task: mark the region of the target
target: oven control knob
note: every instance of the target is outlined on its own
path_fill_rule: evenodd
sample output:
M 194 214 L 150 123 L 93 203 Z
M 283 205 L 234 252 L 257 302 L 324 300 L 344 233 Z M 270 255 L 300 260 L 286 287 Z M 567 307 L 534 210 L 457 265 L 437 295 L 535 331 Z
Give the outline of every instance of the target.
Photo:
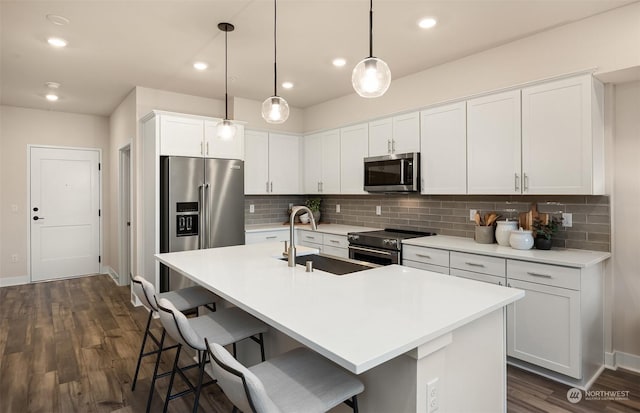
M 397 240 L 393 239 L 386 239 L 382 242 L 386 245 L 397 246 Z
M 360 236 L 356 235 L 349 234 L 348 237 L 349 240 L 357 240 L 360 238 L 358 237 Z

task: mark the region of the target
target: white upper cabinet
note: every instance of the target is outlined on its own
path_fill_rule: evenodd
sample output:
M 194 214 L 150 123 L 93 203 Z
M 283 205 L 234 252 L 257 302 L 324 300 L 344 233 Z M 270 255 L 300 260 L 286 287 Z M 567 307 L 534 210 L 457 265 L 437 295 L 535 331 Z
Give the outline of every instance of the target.
M 365 123 L 343 128 L 340 131 L 340 181 L 342 194 L 366 194 L 363 188 L 364 184 L 364 158 L 368 156 L 369 151 L 368 144 L 368 124 Z
M 203 156 L 204 144 L 204 123 L 203 119 L 179 116 L 175 115 L 160 114 L 160 155 L 173 156 L 180 156 L 199 157 Z
M 217 134 L 217 125 L 221 120 L 204 120 L 204 156 L 209 158 L 232 159 L 238 159 L 243 160 L 245 156 L 244 151 L 244 125 L 239 124 L 235 124 L 236 128 L 236 133 L 234 137 L 230 139 L 222 139 Z
M 340 131 L 336 129 L 304 137 L 304 192 L 310 194 L 335 194 L 340 193 Z
M 604 194 L 604 143 L 602 105 L 603 86 L 589 75 L 555 81 L 522 89 L 522 151 L 523 193 L 534 194 Z
M 421 111 L 421 139 L 420 143 L 421 151 L 421 194 L 465 194 L 467 190 L 466 139 L 466 103 L 465 101 Z
M 397 153 L 420 152 L 420 112 L 412 112 L 412 113 L 396 116 L 369 122 L 369 156 L 377 156 Z
M 521 193 L 522 184 L 521 161 L 521 126 L 520 103 L 520 89 L 481 97 L 467 101 L 467 182 L 469 194 L 514 194 Z
M 301 151 L 301 136 L 291 135 L 245 130 L 245 194 L 301 194 L 301 171 L 300 167 Z

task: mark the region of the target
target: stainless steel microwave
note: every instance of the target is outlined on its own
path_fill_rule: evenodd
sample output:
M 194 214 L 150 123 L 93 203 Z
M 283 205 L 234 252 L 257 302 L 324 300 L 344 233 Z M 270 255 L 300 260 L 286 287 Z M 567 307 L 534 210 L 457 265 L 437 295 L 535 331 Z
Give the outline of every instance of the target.
M 420 174 L 419 153 L 406 153 L 364 158 L 364 190 L 370 192 L 419 192 Z

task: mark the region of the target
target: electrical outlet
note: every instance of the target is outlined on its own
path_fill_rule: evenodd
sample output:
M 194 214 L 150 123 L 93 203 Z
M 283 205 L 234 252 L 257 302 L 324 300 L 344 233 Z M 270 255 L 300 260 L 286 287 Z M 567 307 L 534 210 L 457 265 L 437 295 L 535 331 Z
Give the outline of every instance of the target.
M 16 254 L 12 254 L 11 257 L 11 262 L 13 263 L 17 263 L 18 261 L 18 255 Z
M 470 209 L 469 212 L 469 219 L 470 221 L 474 221 L 475 220 L 475 216 L 477 212 L 477 210 L 475 209 Z
M 427 413 L 433 413 L 439 410 L 439 399 L 440 401 L 439 392 L 439 378 L 436 377 L 427 383 Z
M 341 209 L 340 204 L 336 204 L 336 213 L 340 213 L 341 211 Z
M 381 206 L 376 206 L 376 215 L 381 215 Z
M 562 226 L 565 227 L 572 227 L 572 213 L 562 213 L 562 218 L 563 218 L 562 222 Z
M 249 212 L 251 213 L 255 213 L 255 206 L 254 204 L 250 204 L 249 208 Z

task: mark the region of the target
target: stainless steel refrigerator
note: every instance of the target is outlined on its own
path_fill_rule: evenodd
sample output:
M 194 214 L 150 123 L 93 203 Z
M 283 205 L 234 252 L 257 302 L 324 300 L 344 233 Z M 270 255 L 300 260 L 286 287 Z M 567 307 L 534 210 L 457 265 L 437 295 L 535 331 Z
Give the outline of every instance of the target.
M 162 156 L 160 160 L 160 252 L 173 252 L 245 244 L 244 215 L 244 162 L 239 160 L 174 157 Z M 194 284 L 183 276 L 161 264 L 160 269 L 160 292 L 175 290 Z

